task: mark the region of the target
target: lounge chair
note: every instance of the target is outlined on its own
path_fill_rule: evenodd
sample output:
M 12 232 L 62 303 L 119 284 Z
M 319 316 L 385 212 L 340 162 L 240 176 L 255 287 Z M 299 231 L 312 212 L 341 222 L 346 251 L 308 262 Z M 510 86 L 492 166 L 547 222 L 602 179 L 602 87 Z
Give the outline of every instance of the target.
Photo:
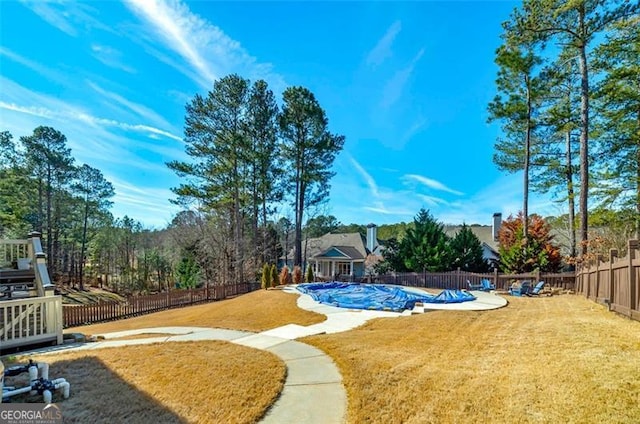
M 495 284 L 491 283 L 488 279 L 485 279 L 481 280 L 481 286 L 482 286 L 481 290 L 485 291 L 489 291 L 497 289 L 496 288 Z
M 530 290 L 527 294 L 529 296 L 536 295 L 534 296 L 539 296 L 540 292 L 543 290 L 545 283 L 544 281 L 539 281 L 534 288 Z
M 530 281 L 523 281 L 518 288 L 513 286 L 509 289 L 509 293 L 513 296 L 523 296 L 528 294 L 531 288 L 531 284 Z
M 482 283 L 476 284 L 471 283 L 468 279 L 467 281 L 467 285 L 468 283 L 469 290 L 483 290 L 483 285 Z

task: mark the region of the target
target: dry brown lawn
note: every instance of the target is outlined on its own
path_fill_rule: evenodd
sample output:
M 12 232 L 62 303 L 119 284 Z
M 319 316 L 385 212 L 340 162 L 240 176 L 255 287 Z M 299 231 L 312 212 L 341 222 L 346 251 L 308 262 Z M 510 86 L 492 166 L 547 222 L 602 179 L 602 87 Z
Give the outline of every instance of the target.
M 336 361 L 343 375 L 348 397 L 348 423 L 640 423 L 640 323 L 623 318 L 579 296 L 565 295 L 539 298 L 509 298 L 510 305 L 503 309 L 482 312 L 436 311 L 409 317 L 376 320 L 349 332 L 309 337 L 301 340 L 323 349 Z
M 255 423 L 261 418 L 282 389 L 287 369 L 283 362 L 271 353 L 220 341 L 205 342 L 177 342 L 71 352 L 41 356 L 34 359 L 50 364 L 50 378 L 65 377 L 71 384 L 71 397 L 63 401 L 61 394 L 56 393 L 53 400 L 61 407 L 65 423 L 217 423 Z M 40 402 L 41 398 L 24 396 L 13 401 Z M 28 382 L 11 379 L 20 388 Z M 25 372 L 20 378 L 29 380 Z
M 510 298 L 508 307 L 484 312 L 438 311 L 407 317 L 380 319 L 348 332 L 310 337 L 301 340 L 324 350 L 336 361 L 343 375 L 348 395 L 348 423 L 640 423 L 640 322 L 627 320 L 580 296 L 564 295 L 538 298 Z M 284 364 L 271 357 L 263 361 L 262 352 L 220 342 L 193 343 L 194 348 L 180 351 L 181 343 L 60 354 L 44 360 L 54 364 L 51 377 L 63 376 L 72 382 L 72 398 L 60 403 L 66 416 L 68 410 L 75 422 L 84 422 L 108 403 L 111 422 L 249 422 L 257 420 L 282 387 Z M 100 333 L 147 327 L 187 325 L 261 331 L 293 322 L 303 325 L 324 321 L 324 317 L 297 309 L 296 296 L 276 291 L 259 291 L 226 301 L 158 313 L 127 320 L 71 329 L 75 332 Z M 253 404 L 260 406 L 245 416 L 225 414 L 246 414 Z
M 171 326 L 191 326 L 215 328 L 223 328 L 259 332 L 292 323 L 306 326 L 324 321 L 326 316 L 300 309 L 296 305 L 298 296 L 278 290 L 260 290 L 226 300 L 183 308 L 169 310 L 128 319 L 67 329 L 66 332 L 78 332 L 86 334 L 97 334 L 144 328 Z

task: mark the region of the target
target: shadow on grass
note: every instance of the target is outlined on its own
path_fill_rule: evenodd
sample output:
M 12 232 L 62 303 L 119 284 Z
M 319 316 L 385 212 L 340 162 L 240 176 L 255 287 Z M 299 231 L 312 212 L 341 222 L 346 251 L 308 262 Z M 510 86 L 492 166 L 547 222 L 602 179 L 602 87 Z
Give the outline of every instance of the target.
M 63 399 L 62 393 L 55 391 L 53 400 L 61 409 L 65 423 L 90 423 L 94 424 L 105 423 L 187 423 L 186 419 L 181 417 L 153 398 L 125 381 L 98 358 L 88 356 L 76 359 L 58 361 L 50 364 L 49 377 L 52 379 L 62 377 L 71 383 L 71 396 L 67 399 Z M 28 385 L 28 375 L 25 373 L 18 376 L 9 378 L 4 384 L 21 387 Z M 42 402 L 42 398 L 38 396 L 31 396 L 27 394 L 10 398 L 12 402 L 24 402 L 29 403 Z M 145 369 L 141 366 L 140 373 L 144 373 Z

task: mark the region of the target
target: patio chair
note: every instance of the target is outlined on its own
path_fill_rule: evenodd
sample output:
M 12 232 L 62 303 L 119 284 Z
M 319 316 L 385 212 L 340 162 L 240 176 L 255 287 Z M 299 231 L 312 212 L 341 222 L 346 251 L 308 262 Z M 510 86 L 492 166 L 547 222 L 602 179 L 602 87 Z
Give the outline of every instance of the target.
M 488 279 L 485 279 L 481 280 L 481 286 L 482 286 L 481 290 L 485 291 L 489 291 L 497 289 L 496 288 L 495 284 L 491 283 Z
M 476 284 L 471 283 L 468 279 L 467 281 L 467 285 L 468 283 L 469 290 L 483 290 L 483 285 L 482 283 Z
M 519 296 L 517 297 L 523 296 L 528 294 L 531 288 L 531 284 L 530 281 L 523 281 L 518 288 L 518 286 L 513 286 L 509 289 L 509 293 L 513 296 Z
M 527 294 L 529 296 L 536 295 L 534 296 L 539 296 L 540 292 L 543 290 L 545 283 L 544 281 L 539 281 L 534 288 L 530 290 Z

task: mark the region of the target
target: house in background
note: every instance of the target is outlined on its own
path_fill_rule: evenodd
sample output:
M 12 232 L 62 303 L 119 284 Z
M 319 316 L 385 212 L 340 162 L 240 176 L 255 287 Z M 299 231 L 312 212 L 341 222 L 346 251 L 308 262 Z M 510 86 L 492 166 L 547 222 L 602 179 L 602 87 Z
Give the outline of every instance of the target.
M 479 240 L 482 246 L 483 252 L 483 258 L 489 263 L 491 267 L 496 268 L 499 260 L 499 250 L 498 233 L 500 229 L 502 221 L 502 213 L 494 213 L 492 219 L 492 225 L 488 226 L 474 225 L 468 227 Z M 460 230 L 462 226 L 445 225 L 444 230 L 448 237 L 454 237 Z
M 380 253 L 381 247 L 377 238 L 377 228 L 375 224 L 368 224 L 367 229 L 367 234 L 365 238 L 359 233 L 349 233 L 337 234 L 329 233 L 317 238 L 302 240 L 302 253 L 305 269 L 310 264 L 316 278 L 324 280 L 350 280 L 359 279 L 367 275 L 370 266 L 382 257 Z M 292 259 L 295 253 L 293 249 L 287 256 L 287 265 L 292 268 Z
M 329 233 L 317 238 L 302 240 L 303 273 L 310 264 L 315 277 L 322 280 L 356 280 L 373 274 L 373 266 L 383 259 L 382 253 L 383 249 L 377 238 L 377 225 L 368 223 L 366 238 L 359 233 L 347 233 L 339 234 Z M 498 246 L 498 234 L 502 221 L 502 213 L 494 213 L 492 219 L 492 225 L 473 225 L 469 227 L 479 240 L 483 250 L 483 257 L 492 267 L 496 268 L 499 259 Z M 281 266 L 285 264 L 291 269 L 293 268 L 294 249 L 291 249 L 287 256 L 282 258 Z M 450 237 L 455 236 L 463 226 L 444 225 L 444 231 Z

